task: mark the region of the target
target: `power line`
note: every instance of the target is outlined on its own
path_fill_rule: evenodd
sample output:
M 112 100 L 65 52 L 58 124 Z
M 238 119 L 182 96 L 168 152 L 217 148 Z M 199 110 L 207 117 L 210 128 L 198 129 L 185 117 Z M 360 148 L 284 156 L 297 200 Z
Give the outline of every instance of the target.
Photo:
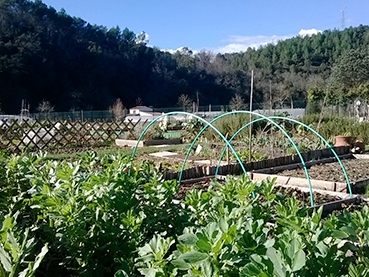
M 345 12 L 346 8 L 340 11 L 341 30 L 344 30 L 346 26 L 346 19 Z

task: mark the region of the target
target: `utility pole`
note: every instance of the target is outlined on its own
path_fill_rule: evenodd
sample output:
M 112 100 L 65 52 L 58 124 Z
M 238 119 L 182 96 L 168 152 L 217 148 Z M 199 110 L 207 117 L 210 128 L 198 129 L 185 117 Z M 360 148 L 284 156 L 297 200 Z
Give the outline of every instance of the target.
M 250 101 L 250 116 L 249 118 L 251 124 L 252 121 L 252 113 L 251 115 L 252 110 L 253 94 L 253 69 L 251 72 L 251 84 Z M 252 150 L 252 124 L 249 125 L 249 162 L 251 162 Z
M 29 113 L 30 107 L 29 103 L 27 106 L 27 103 L 25 99 L 22 99 L 21 106 L 20 122 L 23 122 L 23 118 L 26 116 L 30 117 Z

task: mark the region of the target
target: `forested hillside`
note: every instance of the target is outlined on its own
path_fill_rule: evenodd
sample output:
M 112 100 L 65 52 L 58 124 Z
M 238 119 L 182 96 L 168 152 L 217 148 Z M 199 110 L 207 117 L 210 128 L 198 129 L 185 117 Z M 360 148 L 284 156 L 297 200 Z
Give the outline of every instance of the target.
M 144 34 L 137 35 L 124 26 L 108 29 L 102 26 L 92 25 L 80 18 L 71 16 L 64 11 L 57 11 L 38 0 L 32 2 L 25 0 L 0 0 L 0 95 L 1 111 L 8 113 L 19 113 L 22 98 L 30 103 L 31 111 L 36 111 L 40 101 L 49 101 L 56 111 L 106 109 L 119 97 L 126 107 L 134 106 L 139 98 L 142 104 L 158 107 L 176 107 L 180 95 L 187 95 L 195 101 L 198 95 L 199 105 L 218 104 L 226 105 L 235 94 L 239 94 L 247 101 L 250 90 L 250 73 L 254 69 L 255 101 L 260 103 L 267 99 L 271 90 L 275 104 L 284 101 L 307 101 L 307 90 L 313 91 L 314 97 L 322 97 L 326 88 L 355 98 L 358 90 L 364 96 L 368 88 L 367 77 L 369 70 L 365 64 L 369 57 L 367 50 L 369 43 L 369 27 L 365 26 L 324 32 L 310 37 L 297 37 L 258 49 L 249 49 L 244 53 L 217 55 L 205 51 L 195 54 L 189 49 L 185 48 L 172 54 L 147 46 Z M 356 75 L 348 74 L 349 70 L 358 71 Z

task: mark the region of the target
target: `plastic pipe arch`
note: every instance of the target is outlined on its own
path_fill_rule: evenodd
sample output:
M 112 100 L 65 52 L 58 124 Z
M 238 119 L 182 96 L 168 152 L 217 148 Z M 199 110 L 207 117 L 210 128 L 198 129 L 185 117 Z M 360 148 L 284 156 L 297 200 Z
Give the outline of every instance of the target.
M 311 206 L 314 206 L 312 189 L 310 180 L 309 175 L 307 171 L 306 165 L 302 157 L 300 152 L 292 139 L 282 127 L 276 123 L 273 119 L 282 119 L 294 122 L 301 125 L 305 127 L 311 131 L 324 141 L 329 147 L 339 162 L 342 168 L 346 178 L 349 188 L 351 198 L 352 196 L 351 187 L 344 167 L 336 153 L 326 140 L 323 137 L 310 127 L 298 121 L 289 118 L 277 117 L 268 117 L 261 115 L 257 113 L 246 111 L 235 111 L 226 113 L 221 115 L 209 122 L 202 118 L 196 115 L 190 113 L 178 111 L 179 112 L 170 112 L 162 115 L 158 117 L 154 120 L 144 129 L 139 138 L 132 154 L 132 160 L 134 157 L 137 150 L 138 145 L 143 136 L 146 132 L 150 126 L 160 119 L 166 116 L 182 114 L 183 115 L 187 115 L 195 118 L 207 124 L 198 134 L 190 146 L 186 156 L 180 173 L 179 182 L 181 181 L 182 175 L 184 168 L 186 162 L 191 150 L 199 137 L 209 126 L 221 137 L 226 144 L 219 161 L 216 171 L 216 175 L 217 175 L 219 164 L 222 158 L 227 147 L 229 147 L 239 163 L 244 173 L 247 173 L 244 167 L 242 162 L 234 149 L 230 143 L 237 134 L 242 130 L 251 124 L 263 120 L 267 120 L 277 127 L 289 140 L 295 149 L 300 159 L 307 177 L 310 192 Z M 229 141 L 225 138 L 223 134 L 215 127 L 211 124 L 222 117 L 234 114 L 243 114 L 250 114 L 261 117 L 247 124 L 238 130 L 232 137 Z M 129 171 L 130 175 L 132 165 L 131 160 Z
M 304 169 L 308 182 L 310 194 L 310 198 L 311 206 L 314 206 L 313 195 L 311 183 L 309 175 L 306 166 L 305 162 L 301 154 L 293 140 L 283 128 L 275 122 L 267 117 L 257 113 L 248 111 L 233 111 L 231 112 L 225 113 L 210 121 L 198 134 L 193 141 L 190 147 L 189 148 L 182 167 L 179 179 L 179 183 L 180 182 L 182 177 L 182 173 L 184 169 L 185 164 L 187 160 L 191 150 L 193 147 L 195 143 L 200 136 L 209 126 L 213 126 L 212 123 L 218 120 L 223 117 L 234 114 L 249 114 L 254 115 L 260 117 L 265 120 L 267 120 L 277 127 L 288 139 L 295 149 L 300 159 Z
M 170 112 L 162 115 L 158 117 L 154 120 L 144 129 L 139 138 L 132 154 L 132 160 L 133 160 L 134 157 L 137 150 L 138 145 L 144 135 L 150 126 L 160 119 L 166 116 L 173 115 L 179 115 L 177 114 L 187 115 L 195 118 L 201 121 L 207 125 L 205 126 L 210 126 L 223 140 L 230 149 L 235 156 L 241 167 L 244 173 L 247 174 L 247 172 L 243 165 L 243 164 L 236 152 L 232 146 L 220 131 L 204 119 L 196 115 L 190 113 L 178 111 L 179 112 Z M 128 173 L 130 175 L 132 165 L 132 161 L 131 162 Z M 180 182 L 184 166 L 183 164 L 183 166 L 180 175 L 179 182 Z M 188 151 L 190 152 L 191 147 Z M 187 154 L 186 158 L 186 160 L 188 156 Z M 253 191 L 253 196 L 255 196 Z M 184 164 L 186 161 L 185 159 Z
M 340 159 L 335 151 L 329 143 L 317 132 L 314 129 L 307 125 L 303 123 L 293 119 L 284 117 L 273 116 L 268 118 L 272 119 L 283 120 L 293 122 L 302 126 L 313 132 L 316 135 L 326 144 L 333 154 L 339 163 L 341 167 L 345 177 L 348 186 L 350 197 L 352 197 L 352 190 L 350 182 L 346 171 Z M 263 118 L 259 118 L 245 125 L 238 130 L 229 140 L 230 143 L 234 138 L 240 132 L 251 124 L 259 121 L 266 120 Z M 215 176 L 217 176 L 219 167 L 222 159 L 226 150 L 226 146 L 223 150 L 217 165 Z

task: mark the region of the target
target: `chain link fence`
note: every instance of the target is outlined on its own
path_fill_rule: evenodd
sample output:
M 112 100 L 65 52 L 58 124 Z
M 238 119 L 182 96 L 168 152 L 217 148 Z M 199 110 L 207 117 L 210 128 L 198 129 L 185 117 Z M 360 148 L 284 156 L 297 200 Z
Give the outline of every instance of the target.
M 82 121 L 112 121 L 116 119 L 113 113 L 109 110 L 88 111 L 84 111 L 59 112 L 39 113 L 33 113 L 28 116 L 39 121 L 46 120 L 57 121 L 55 120 Z M 152 108 L 150 112 L 146 111 L 142 113 L 149 118 L 153 118 L 164 113 L 175 111 L 184 111 L 198 114 L 203 117 L 213 117 L 226 112 L 234 110 L 233 106 L 227 105 L 216 105 L 198 106 L 194 105 L 190 107 L 178 107 L 156 108 Z M 280 114 L 285 112 L 295 117 L 303 116 L 305 112 L 305 107 L 304 103 L 296 102 L 291 105 L 291 102 L 282 103 L 274 104 L 272 108 L 268 103 L 253 103 L 253 111 L 265 114 Z M 244 104 L 236 109 L 249 111 L 250 108 L 249 104 Z M 136 114 L 129 114 L 128 110 L 126 110 L 123 117 L 139 116 Z
M 290 101 L 274 103 L 267 102 L 257 103 L 253 103 L 253 111 L 268 115 L 287 113 L 293 117 L 300 117 L 306 114 L 321 113 L 335 115 L 368 119 L 369 117 L 369 101 L 365 100 L 351 100 L 339 105 L 334 105 L 324 104 L 323 100 L 311 101 Z M 35 113 L 29 114 L 29 117 L 40 121 L 45 120 L 50 120 L 54 121 L 58 120 L 81 121 L 114 121 L 116 118 L 111 110 L 80 111 L 59 112 L 41 113 Z M 178 107 L 154 108 L 149 112 L 144 112 L 148 116 L 154 117 L 164 113 L 175 111 L 185 111 L 198 114 L 204 117 L 212 117 L 235 109 L 229 105 L 218 105 L 196 106 L 195 104 L 189 107 Z M 250 107 L 248 103 L 239 106 L 236 110 L 244 110 L 249 111 Z M 127 116 L 132 116 L 126 108 L 123 118 Z
M 116 118 L 111 110 L 80 111 L 59 112 L 33 113 L 29 114 L 29 117 L 39 121 L 45 120 L 60 121 L 66 120 L 71 121 L 114 121 Z M 305 114 L 306 101 L 287 101 L 285 102 L 276 102 L 271 104 L 271 102 L 253 103 L 253 111 L 265 114 L 278 114 L 287 113 L 295 117 L 299 117 Z M 230 111 L 235 110 L 231 105 L 214 105 L 198 106 L 194 103 L 192 106 L 186 107 L 180 107 L 154 108 L 152 107 L 150 112 L 145 111 L 145 115 L 154 117 L 164 113 L 175 111 L 184 111 L 198 114 L 204 117 L 212 117 Z M 249 103 L 238 106 L 237 110 L 244 110 L 249 111 L 250 107 Z M 126 108 L 123 118 L 127 116 L 132 116 Z M 341 108 L 340 113 L 345 111 Z M 319 110 L 319 108 L 314 108 L 313 110 Z M 328 106 L 323 109 L 327 110 Z M 331 108 L 332 112 L 335 109 Z M 316 104 L 315 107 L 320 105 Z
M 112 112 L 108 110 L 89 111 L 85 111 L 81 110 L 81 111 L 60 112 L 40 113 L 34 113 L 30 114 L 30 117 L 39 121 L 46 120 L 50 120 L 54 121 L 59 120 L 65 121 L 63 120 L 76 121 L 98 121 L 96 120 L 110 121 L 114 119 L 114 116 Z
M 369 119 L 369 100 L 363 100 L 357 99 L 355 100 L 350 100 L 346 101 L 342 104 L 338 105 L 325 104 L 323 100 L 310 100 L 307 104 L 306 110 L 306 114 L 314 114 L 319 113 L 331 115 L 337 115 L 347 117 L 353 117 L 365 120 Z

